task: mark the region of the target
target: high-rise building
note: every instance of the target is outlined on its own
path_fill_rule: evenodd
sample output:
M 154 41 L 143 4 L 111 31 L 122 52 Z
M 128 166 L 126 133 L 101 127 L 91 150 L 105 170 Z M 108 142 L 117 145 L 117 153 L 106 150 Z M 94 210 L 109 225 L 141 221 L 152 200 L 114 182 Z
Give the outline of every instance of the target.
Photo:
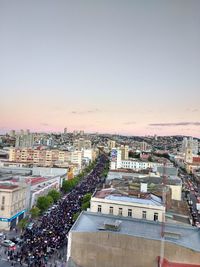
M 108 143 L 108 147 L 110 150 L 116 147 L 116 141 L 112 140 L 108 140 L 107 145 Z
M 128 160 L 129 156 L 129 148 L 126 144 L 125 147 L 123 144 L 120 149 L 121 149 L 121 159 L 124 160 Z
M 68 134 L 67 133 L 67 128 L 64 128 L 64 135 Z
M 21 135 L 17 135 L 16 138 L 15 147 L 32 147 L 34 143 L 34 135 L 33 133 L 29 133 L 27 130 L 26 134 Z

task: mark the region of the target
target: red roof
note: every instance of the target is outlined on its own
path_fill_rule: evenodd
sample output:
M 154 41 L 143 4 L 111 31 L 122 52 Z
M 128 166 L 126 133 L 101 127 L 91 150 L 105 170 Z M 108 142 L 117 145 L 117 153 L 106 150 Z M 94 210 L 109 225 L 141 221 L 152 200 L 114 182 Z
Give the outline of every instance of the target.
M 200 265 L 185 263 L 178 263 L 170 262 L 166 259 L 164 257 L 161 267 L 200 267 Z M 160 255 L 158 258 L 158 264 L 162 263 L 161 262 Z
M 199 163 L 200 165 L 200 157 L 196 157 L 198 156 L 194 157 L 193 158 L 193 163 L 197 163 L 198 164 Z
M 43 177 L 31 177 L 27 179 L 27 182 L 30 182 L 31 184 L 32 185 L 43 182 L 47 181 L 49 179 L 47 179 Z
M 17 185 L 7 184 L 0 184 L 0 189 L 6 189 L 10 190 L 18 188 L 18 186 Z

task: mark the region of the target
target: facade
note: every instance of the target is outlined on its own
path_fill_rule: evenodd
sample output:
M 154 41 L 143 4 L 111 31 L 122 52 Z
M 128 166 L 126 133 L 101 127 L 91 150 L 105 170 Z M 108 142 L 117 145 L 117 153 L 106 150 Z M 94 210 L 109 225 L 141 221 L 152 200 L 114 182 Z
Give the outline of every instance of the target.
M 24 162 L 39 166 L 45 166 L 52 167 L 53 165 L 57 165 L 63 167 L 67 167 L 70 163 L 77 164 L 78 164 L 80 169 L 81 169 L 82 164 L 83 152 L 78 150 L 73 151 L 69 151 L 54 149 L 45 149 L 39 148 L 35 149 L 29 148 L 11 148 L 9 154 L 9 159 L 10 161 L 19 162 Z
M 82 212 L 77 220 L 70 230 L 68 238 L 68 249 L 67 253 L 68 265 L 70 267 L 74 266 L 81 267 L 133 267 L 156 266 L 164 267 L 165 266 L 200 266 L 199 257 L 200 259 L 200 248 L 199 229 L 189 226 L 184 226 L 165 223 L 164 230 L 162 224 L 158 222 L 121 217 L 119 216 L 114 218 L 114 216 L 88 212 Z M 165 262 L 173 263 L 178 265 L 160 265 L 160 258 L 164 258 Z
M 19 133 L 16 137 L 16 140 L 15 147 L 32 147 L 34 143 L 34 134 L 29 132 L 29 130 L 27 130 L 25 134 L 19 135 Z
M 108 140 L 107 145 L 108 143 L 108 148 L 111 150 L 116 147 L 116 141 L 112 140 Z
M 145 193 L 138 194 L 138 197 L 131 196 L 120 193 L 116 190 L 112 188 L 102 189 L 101 191 L 97 191 L 91 198 L 90 212 L 96 212 L 100 213 L 133 218 L 151 220 L 158 221 L 162 222 L 165 217 L 165 208 L 163 203 L 161 199 L 153 194 Z
M 91 146 L 91 141 L 83 138 L 79 138 L 79 139 L 74 140 L 73 145 L 73 147 L 79 150 L 86 149 L 91 149 L 92 145 Z
M 13 227 L 15 227 L 19 220 L 23 218 L 26 211 L 26 201 L 27 185 L 25 184 L 18 184 L 7 182 L 1 182 L 0 185 L 0 229 L 3 230 L 9 230 Z
M 138 171 L 146 169 L 154 169 L 160 166 L 163 166 L 163 163 L 156 162 L 140 161 L 130 159 L 128 160 L 121 160 L 121 168 L 130 169 L 135 170 L 133 171 Z
M 126 144 L 125 146 L 121 146 L 121 159 L 124 160 L 128 160 L 129 156 L 129 148 Z

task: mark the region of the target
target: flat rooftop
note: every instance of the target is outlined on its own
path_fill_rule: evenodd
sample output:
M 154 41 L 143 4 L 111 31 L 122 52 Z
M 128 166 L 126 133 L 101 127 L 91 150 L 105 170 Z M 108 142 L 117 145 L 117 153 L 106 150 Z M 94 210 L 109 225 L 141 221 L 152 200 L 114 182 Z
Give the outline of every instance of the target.
M 162 224 L 158 222 L 129 218 L 118 216 L 109 215 L 101 214 L 85 211 L 83 211 L 71 229 L 71 232 L 100 232 L 99 228 L 101 228 L 107 220 L 113 220 L 113 224 L 117 220 L 121 220 L 121 225 L 119 231 L 115 232 L 113 231 L 105 230 L 103 231 L 111 232 L 114 234 L 120 234 L 149 239 L 161 241 L 161 236 Z M 165 241 L 168 242 L 174 243 L 181 246 L 191 249 L 195 251 L 200 252 L 200 229 L 196 227 L 188 226 L 177 225 L 175 224 L 165 223 Z
M 93 197 L 98 198 L 109 200 L 112 202 L 113 201 L 117 201 L 131 203 L 136 203 L 149 205 L 158 206 L 163 206 L 162 199 L 159 197 L 153 194 L 149 193 L 141 193 L 140 192 L 139 197 L 135 196 L 130 196 L 122 193 L 113 188 L 107 188 L 109 189 L 104 189 L 96 191 L 96 192 L 93 196 Z

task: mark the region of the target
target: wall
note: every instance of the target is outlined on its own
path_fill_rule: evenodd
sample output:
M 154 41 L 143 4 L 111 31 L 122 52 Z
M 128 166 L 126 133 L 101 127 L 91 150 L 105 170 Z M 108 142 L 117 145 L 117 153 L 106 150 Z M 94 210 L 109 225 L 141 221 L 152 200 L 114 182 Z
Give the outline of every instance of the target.
M 149 220 L 154 220 L 154 213 L 158 213 L 158 221 L 162 222 L 163 218 L 163 212 L 165 212 L 165 208 L 162 206 L 145 205 L 138 203 L 131 203 L 125 202 L 123 203 L 119 201 L 112 201 L 112 203 L 105 199 L 92 198 L 91 200 L 91 204 L 90 211 L 93 212 L 97 212 L 98 210 L 98 205 L 101 205 L 103 214 L 109 214 L 109 209 L 111 205 L 113 208 L 113 215 L 114 215 L 118 216 L 119 208 L 123 208 L 123 216 L 126 217 L 128 216 L 128 209 L 132 209 L 132 218 L 142 219 L 142 212 L 146 210 L 146 219 Z
M 85 267 L 151 267 L 157 267 L 157 256 L 159 256 L 161 252 L 161 242 L 156 240 L 150 240 L 139 237 L 136 237 L 109 232 L 92 232 L 88 233 L 76 232 L 71 232 L 69 238 L 70 255 L 68 254 L 76 264 Z M 164 246 L 164 257 L 171 261 L 184 263 L 199 264 L 200 253 L 187 248 L 181 247 L 169 242 L 165 241 Z

